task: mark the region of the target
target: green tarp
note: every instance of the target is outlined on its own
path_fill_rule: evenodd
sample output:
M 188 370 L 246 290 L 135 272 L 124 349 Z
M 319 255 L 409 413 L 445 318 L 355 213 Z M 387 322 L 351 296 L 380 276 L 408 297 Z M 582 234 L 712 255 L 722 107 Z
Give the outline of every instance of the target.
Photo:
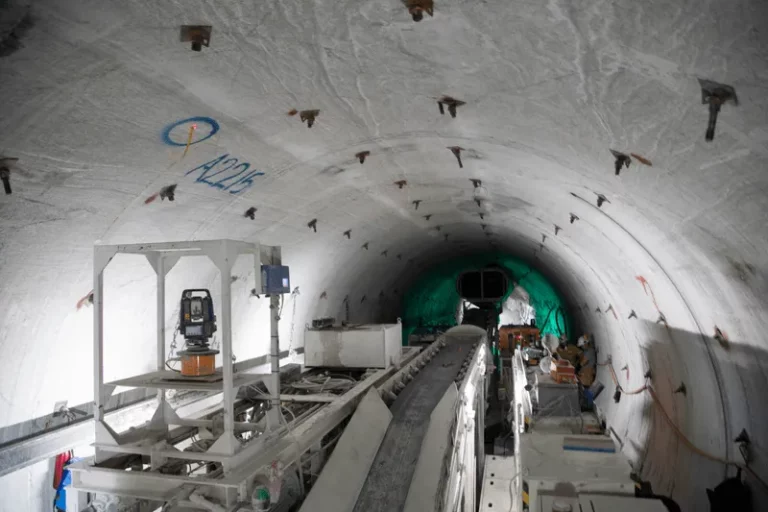
M 403 342 L 407 343 L 408 337 L 417 327 L 451 326 L 456 325 L 456 315 L 460 298 L 456 289 L 456 278 L 463 271 L 483 268 L 488 265 L 497 265 L 506 270 L 510 279 L 510 294 L 515 283 L 525 289 L 530 298 L 530 305 L 536 310 L 536 321 L 542 333 L 552 333 L 558 336 L 565 334 L 570 338 L 572 324 L 564 302 L 556 290 L 545 277 L 522 260 L 500 253 L 486 253 L 481 255 L 464 257 L 440 264 L 426 271 L 405 294 L 402 319 L 403 323 Z

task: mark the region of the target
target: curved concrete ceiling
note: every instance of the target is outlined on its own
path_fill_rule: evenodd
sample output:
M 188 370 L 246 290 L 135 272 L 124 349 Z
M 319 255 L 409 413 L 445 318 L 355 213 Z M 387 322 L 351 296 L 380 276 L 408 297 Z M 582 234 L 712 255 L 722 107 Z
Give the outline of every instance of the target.
M 768 39 L 760 21 L 768 19 L 768 4 L 759 0 L 637 3 L 628 0 L 567 2 L 437 1 L 435 16 L 414 24 L 399 1 L 276 0 L 257 2 L 82 0 L 65 2 L 9 0 L 0 7 L 3 49 L 0 61 L 0 154 L 17 158 L 9 173 L 13 194 L 1 197 L 0 337 L 2 356 L 0 426 L 48 413 L 56 400 L 91 400 L 91 316 L 74 304 L 92 288 L 92 246 L 97 239 L 106 243 L 231 238 L 282 246 L 300 296 L 286 299 L 295 312 L 281 327 L 283 347 L 301 345 L 301 326 L 315 315 L 338 314 L 347 295 L 353 321 L 395 319 L 397 300 L 383 314 L 369 297 L 404 289 L 424 266 L 463 252 L 488 251 L 490 244 L 535 262 L 568 296 L 585 330 L 595 333 L 601 361 L 610 356 L 624 390 L 640 387 L 649 368 L 660 401 L 692 443 L 719 457 L 741 461 L 733 439 L 744 427 L 753 439 L 755 472 L 768 479 L 766 386 L 767 269 Z M 724 465 L 693 454 L 672 431 L 646 392 L 612 401 L 613 385 L 598 400 L 629 457 L 659 493 L 672 495 L 689 509 L 706 508 L 705 487 L 714 487 L 727 473 Z M 128 263 L 108 277 L 107 299 L 115 308 L 106 321 L 119 341 L 106 358 L 124 372 L 147 367 L 141 350 L 152 350 L 153 281 L 148 265 Z M 264 353 L 266 305 L 250 299 L 245 279 L 235 285 L 236 327 L 254 335 L 240 346 L 242 353 Z M 734 86 L 740 102 L 722 107 L 713 142 L 704 142 L 709 106 L 702 104 L 699 77 Z M 179 41 L 180 24 L 211 24 L 211 45 L 198 54 Z M 168 287 L 212 283 L 212 273 L 189 263 L 174 270 Z M 611 149 L 639 155 L 653 166 L 636 159 L 616 177 Z M 445 94 L 461 100 L 456 119 L 439 112 L 437 102 Z M 311 130 L 288 110 L 320 110 Z M 175 201 L 145 199 L 175 183 Z M 185 153 L 192 116 L 201 118 Z M 226 154 L 228 158 L 209 169 L 199 167 Z M 461 146 L 462 169 L 449 149 Z M 600 380 L 611 383 L 607 367 L 600 367 Z M 748 474 L 754 493 L 766 491 Z M 728 339 L 714 340 L 716 325 Z M 362 165 L 355 154 L 370 151 Z M 253 221 L 243 214 L 256 206 Z M 673 393 L 684 382 L 688 393 Z

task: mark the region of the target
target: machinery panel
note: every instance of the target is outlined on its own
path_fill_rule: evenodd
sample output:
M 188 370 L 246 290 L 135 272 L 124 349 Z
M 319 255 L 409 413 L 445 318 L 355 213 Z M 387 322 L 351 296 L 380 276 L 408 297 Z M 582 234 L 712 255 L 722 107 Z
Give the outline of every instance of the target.
M 522 510 L 522 496 L 516 495 L 517 492 L 513 480 L 517 472 L 514 456 L 486 456 L 481 495 L 479 506 L 479 512 L 517 512 Z
M 261 265 L 261 291 L 263 295 L 286 294 L 291 292 L 290 284 L 289 267 L 281 265 Z
M 349 327 L 336 327 L 319 330 L 309 329 L 305 335 L 305 367 L 365 368 L 386 368 L 391 365 L 400 365 L 402 349 L 402 329 L 400 324 L 377 324 Z

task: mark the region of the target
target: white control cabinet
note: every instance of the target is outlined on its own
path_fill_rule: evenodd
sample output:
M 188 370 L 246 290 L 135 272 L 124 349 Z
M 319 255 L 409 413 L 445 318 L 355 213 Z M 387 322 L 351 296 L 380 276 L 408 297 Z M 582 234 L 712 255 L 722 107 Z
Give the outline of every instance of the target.
M 402 324 L 396 324 L 376 324 L 325 328 L 327 329 L 309 329 L 305 334 L 304 354 L 306 367 L 352 368 L 386 368 L 392 365 L 399 366 L 402 350 Z

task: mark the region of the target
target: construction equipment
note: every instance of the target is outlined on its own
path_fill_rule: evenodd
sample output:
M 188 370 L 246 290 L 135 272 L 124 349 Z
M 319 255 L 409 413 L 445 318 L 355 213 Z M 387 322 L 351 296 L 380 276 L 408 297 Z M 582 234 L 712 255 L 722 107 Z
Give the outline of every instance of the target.
M 530 347 L 535 347 L 537 348 L 541 346 L 541 334 L 539 328 L 534 325 L 505 325 L 500 328 L 499 344 L 501 351 L 512 351 L 517 347 L 521 348 Z
M 180 352 L 182 367 L 181 372 L 182 376 L 195 377 L 212 375 L 215 370 L 215 357 L 220 351 L 209 348 L 208 341 L 217 329 L 212 298 L 208 289 L 187 289 L 182 292 L 179 323 L 179 332 L 185 339 L 188 349 Z

